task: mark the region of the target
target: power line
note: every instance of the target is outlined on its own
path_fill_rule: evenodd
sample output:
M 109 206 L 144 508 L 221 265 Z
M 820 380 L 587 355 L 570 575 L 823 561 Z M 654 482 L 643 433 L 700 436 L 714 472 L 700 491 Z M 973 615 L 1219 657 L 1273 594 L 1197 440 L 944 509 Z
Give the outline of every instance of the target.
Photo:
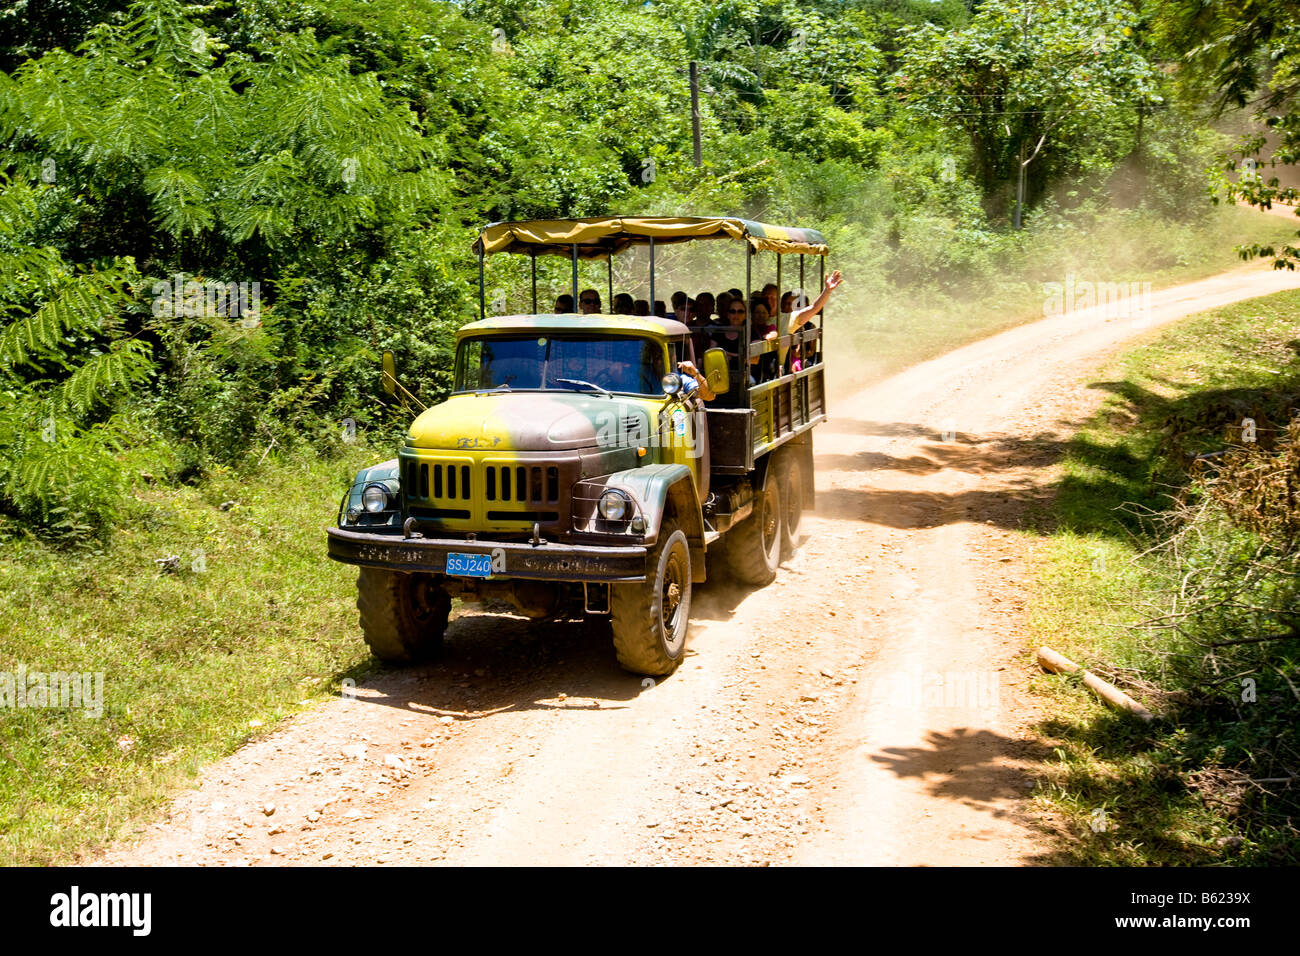
M 1022 110 L 1010 111 L 965 111 L 951 112 L 943 111 L 943 116 L 994 116 L 1027 115 L 1054 113 L 1085 112 L 1102 112 L 1124 104 L 1112 104 L 1112 107 L 1074 107 L 1055 109 Z M 1153 104 L 1150 109 L 1168 109 L 1165 104 Z

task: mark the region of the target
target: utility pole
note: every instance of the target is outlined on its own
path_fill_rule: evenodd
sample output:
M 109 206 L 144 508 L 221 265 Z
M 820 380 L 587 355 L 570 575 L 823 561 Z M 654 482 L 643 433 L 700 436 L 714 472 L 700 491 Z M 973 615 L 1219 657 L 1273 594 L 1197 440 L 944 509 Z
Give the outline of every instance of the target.
M 694 160 L 694 166 L 698 168 L 702 165 L 702 150 L 700 120 L 698 62 L 693 60 L 689 62 L 689 81 L 690 89 Z
M 1022 140 L 1018 154 L 1018 170 L 1016 202 L 1014 216 L 1014 230 L 1020 230 L 1022 223 L 1022 208 L 1025 186 L 1025 169 L 1027 164 L 1025 158 L 1025 147 Z
M 1021 139 L 1018 152 L 1017 184 L 1016 203 L 1014 215 L 1014 229 L 1020 231 L 1022 224 L 1022 211 L 1025 183 L 1025 168 L 1026 164 L 1024 135 L 1021 131 Z M 1024 11 L 1024 20 L 1022 32 L 1022 50 L 1029 50 L 1029 30 L 1033 10 L 1027 7 Z

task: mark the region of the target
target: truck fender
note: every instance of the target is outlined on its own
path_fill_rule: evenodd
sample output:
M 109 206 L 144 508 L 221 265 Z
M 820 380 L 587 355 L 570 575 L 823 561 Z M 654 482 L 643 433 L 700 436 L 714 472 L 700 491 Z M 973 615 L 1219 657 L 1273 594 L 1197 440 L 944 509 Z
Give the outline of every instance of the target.
M 756 461 L 755 478 L 755 487 L 760 490 L 765 487 L 767 473 L 773 471 L 772 461 L 790 461 L 801 470 L 804 507 L 811 511 L 815 506 L 815 483 L 812 432 L 809 431 L 795 437 L 759 460 L 764 463 L 764 471 L 760 472 Z
M 349 508 L 359 510 L 362 508 L 361 495 L 367 484 L 376 483 L 384 485 L 393 493 L 399 491 L 400 460 L 394 459 L 363 468 L 359 471 L 344 498 L 340 510 L 340 526 L 342 522 L 342 516 Z
M 687 538 L 691 561 L 693 583 L 705 581 L 705 554 L 704 525 L 701 507 L 692 473 L 687 466 L 678 463 L 646 466 L 608 475 L 601 483 L 606 487 L 619 489 L 629 494 L 638 505 L 646 522 L 646 544 L 656 543 L 664 515 L 670 503 Z

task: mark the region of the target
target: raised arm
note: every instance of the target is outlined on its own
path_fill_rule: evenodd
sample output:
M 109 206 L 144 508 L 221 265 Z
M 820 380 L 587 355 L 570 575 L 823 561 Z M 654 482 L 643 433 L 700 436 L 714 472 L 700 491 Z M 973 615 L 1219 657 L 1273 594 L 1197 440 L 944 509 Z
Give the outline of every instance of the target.
M 840 270 L 836 270 L 826 277 L 824 287 L 816 299 L 809 305 L 802 309 L 792 310 L 787 335 L 799 329 L 802 325 L 816 316 L 825 306 L 831 293 L 844 281 Z

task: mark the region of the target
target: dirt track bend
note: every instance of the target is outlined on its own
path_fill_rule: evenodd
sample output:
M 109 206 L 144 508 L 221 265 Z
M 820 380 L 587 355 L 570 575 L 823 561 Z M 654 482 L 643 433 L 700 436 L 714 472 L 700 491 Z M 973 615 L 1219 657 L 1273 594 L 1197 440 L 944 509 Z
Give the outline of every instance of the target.
M 1252 266 L 1154 294 L 1148 324 L 1081 312 L 1017 328 L 926 362 L 832 405 L 831 422 L 817 430 L 817 505 L 804 545 L 768 588 L 747 593 L 712 580 L 696 592 L 689 657 L 676 675 L 653 686 L 618 670 L 603 630 L 585 624 L 527 625 L 522 620 L 470 611 L 451 623 L 445 659 L 433 666 L 382 673 L 357 688 L 357 697 L 316 707 L 204 771 L 198 789 L 177 797 L 163 822 L 101 858 L 107 864 L 573 864 L 738 863 L 1015 864 L 1042 859 L 1043 845 L 1024 801 L 1034 764 L 1045 755 L 1024 729 L 1035 715 L 1020 629 L 1023 540 L 1011 532 L 1043 496 L 1063 439 L 1103 395 L 1083 384 L 1103 352 L 1188 313 L 1300 285 L 1300 275 Z

